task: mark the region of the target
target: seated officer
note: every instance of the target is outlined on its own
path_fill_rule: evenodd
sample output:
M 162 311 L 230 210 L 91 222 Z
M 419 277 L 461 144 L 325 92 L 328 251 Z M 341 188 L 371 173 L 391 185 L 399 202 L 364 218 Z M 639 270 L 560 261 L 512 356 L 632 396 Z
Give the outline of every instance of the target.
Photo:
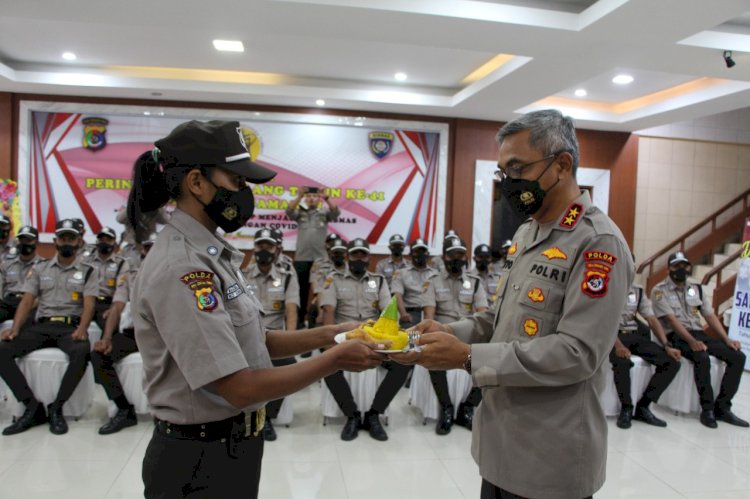
M 405 246 L 404 238 L 399 234 L 393 234 L 389 240 L 389 245 L 390 257 L 381 259 L 376 266 L 376 273 L 381 274 L 385 276 L 390 287 L 394 272 L 400 269 L 406 268 L 408 262 L 404 259 L 403 254 Z
M 0 295 L 2 299 L 0 303 L 0 323 L 13 318 L 23 295 L 22 289 L 26 276 L 33 265 L 44 260 L 36 254 L 38 231 L 33 226 L 23 226 L 16 235 L 17 243 L 13 256 L 9 253 L 0 264 Z
M 335 234 L 331 234 L 332 238 L 327 238 L 325 243 L 326 247 L 326 259 L 317 259 L 313 264 L 310 274 L 310 291 L 311 299 L 310 312 L 309 316 L 314 317 L 320 325 L 322 322 L 322 317 L 318 318 L 318 312 L 320 296 L 326 277 L 332 272 L 336 270 L 344 272 L 347 266 L 346 260 L 347 250 L 347 244 Z
M 271 237 L 275 239 L 276 242 L 274 260 L 274 264 L 286 271 L 293 271 L 296 277 L 296 271 L 294 268 L 294 262 L 291 257 L 283 253 L 283 232 L 273 227 L 270 231 Z
M 621 411 L 617 421 L 617 427 L 624 429 L 630 428 L 632 418 L 654 426 L 667 427 L 666 422 L 656 417 L 649 409 L 650 402 L 656 402 L 675 377 L 680 367 L 680 351 L 670 345 L 664 332 L 653 311 L 651 302 L 640 285 L 632 284 L 630 288 L 619 325 L 619 332 L 610 356 L 616 388 L 621 405 Z M 643 395 L 636 405 L 634 414 L 631 395 L 630 368 L 634 365 L 630 360 L 631 353 L 639 356 L 657 368 L 651 379 Z M 659 341 L 661 346 L 651 341 L 649 331 L 636 317 L 637 312 L 644 318 Z
M 62 413 L 62 406 L 72 394 L 84 374 L 89 357 L 90 346 L 87 330 L 94 314 L 95 301 L 98 294 L 98 284 L 92 267 L 77 260 L 76 252 L 80 243 L 80 235 L 69 218 L 57 222 L 54 241 L 58 253 L 52 259 L 38 263 L 29 271 L 22 290 L 24 295 L 15 314 L 13 326 L 0 334 L 0 374 L 17 399 L 27 405 L 24 414 L 13 424 L 2 431 L 5 436 L 25 431 L 34 426 L 47 422 L 49 416 L 50 431 L 55 434 L 67 433 L 68 427 Z M 64 375 L 56 398 L 47 408 L 47 414 L 41 403 L 36 399 L 15 360 L 35 350 L 47 347 L 57 347 L 68 355 L 69 363 Z M 37 321 L 29 326 L 24 326 L 36 298 L 38 300 Z
M 716 428 L 718 420 L 737 426 L 746 427 L 750 426 L 747 422 L 739 418 L 731 411 L 732 399 L 738 389 L 745 363 L 745 354 L 740 351 L 740 342 L 729 339 L 722 325 L 713 312 L 700 284 L 686 281 L 692 269 L 692 265 L 682 251 L 670 255 L 668 259 L 669 275 L 666 279 L 654 287 L 651 294 L 655 313 L 661 322 L 671 343 L 681 351 L 682 355 L 694 364 L 695 381 L 701 405 L 700 423 L 710 428 Z M 710 378 L 710 363 L 709 354 L 727 363 L 719 394 L 715 400 Z M 700 318 L 702 314 L 708 324 L 710 335 L 704 332 Z
M 423 297 L 424 319 L 432 319 L 444 324 L 457 321 L 463 317 L 486 311 L 488 307 L 486 293 L 479 278 L 464 272 L 467 265 L 467 252 L 465 242 L 457 237 L 450 237 L 444 242 L 443 255 L 445 270 L 430 278 Z M 430 370 L 430 377 L 441 407 L 440 416 L 436 425 L 436 433 L 440 435 L 448 434 L 451 430 L 454 421 L 453 417 L 454 407 L 449 395 L 446 371 Z M 481 390 L 477 387 L 473 387 L 466 400 L 459 405 L 455 423 L 470 429 L 472 428 L 473 410 L 481 401 Z
M 85 225 L 82 219 L 78 218 L 72 218 L 70 219 L 73 223 L 75 229 L 80 233 L 80 238 L 79 247 L 77 251 L 79 256 L 84 258 L 88 258 L 95 254 L 96 250 L 96 245 L 85 242 L 85 238 L 86 230 Z
M 490 305 L 495 302 L 498 283 L 500 275 L 490 267 L 491 261 L 491 251 L 488 245 L 484 244 L 480 244 L 475 247 L 474 252 L 474 257 L 475 267 L 468 273 L 479 278 L 485 290 L 488 301 Z
M 349 242 L 347 250 L 348 269 L 334 271 L 326 278 L 320 298 L 324 324 L 341 324 L 348 321 L 364 322 L 370 319 L 376 320 L 390 301 L 390 292 L 384 276 L 367 271 L 370 258 L 369 244 L 364 239 L 358 238 Z M 382 365 L 389 371 L 376 392 L 371 408 L 365 413 L 363 422 L 350 388 L 341 370 L 325 378 L 325 382 L 347 419 L 341 434 L 341 440 L 350 441 L 357 437 L 360 428 L 368 430 L 372 438 L 384 442 L 388 437 L 379 420 L 379 415 L 383 413 L 404 383 L 410 368 L 393 362 L 386 362 Z
M 102 227 L 97 236 L 97 242 L 94 252 L 84 257 L 84 262 L 92 266 L 95 270 L 95 275 L 99 284 L 99 293 L 96 300 L 95 315 L 94 320 L 103 332 L 105 327 L 106 313 L 111 306 L 119 278 L 126 273 L 125 258 L 116 254 L 117 247 L 115 231 L 109 227 Z
M 116 290 L 107 317 L 101 340 L 95 342 L 91 356 L 91 360 L 95 373 L 96 378 L 103 387 L 109 399 L 117 405 L 117 411 L 113 417 L 99 429 L 99 434 L 106 435 L 118 432 L 126 427 L 137 425 L 137 417 L 133 406 L 126 397 L 121 383 L 115 369 L 115 363 L 138 351 L 132 326 L 117 333 L 121 316 L 126 304 L 131 300 L 131 290 L 139 268 L 131 268 L 126 261 L 118 278 Z M 156 234 L 152 234 L 141 246 L 141 259 L 145 258 L 156 239 Z
M 0 257 L 11 256 L 15 254 L 13 245 L 12 245 L 10 236 L 12 224 L 10 219 L 5 215 L 0 213 Z
M 268 229 L 262 229 L 255 232 L 254 249 L 255 262 L 243 271 L 247 284 L 248 289 L 259 299 L 263 307 L 262 323 L 266 330 L 284 330 L 293 331 L 297 329 L 299 298 L 299 287 L 296 274 L 292 267 L 286 268 L 274 264 L 279 244 L 272 231 Z M 271 420 L 277 417 L 284 398 L 266 403 L 266 418 L 263 430 L 263 438 L 267 441 L 276 440 L 277 436 Z M 276 367 L 294 364 L 296 359 L 292 358 L 272 359 L 272 364 Z
M 508 239 L 502 242 L 502 244 L 499 250 L 492 250 L 492 262 L 490 265 L 490 270 L 498 274 L 502 271 L 508 256 L 508 252 L 512 245 L 512 241 Z
M 414 326 L 422 320 L 422 313 L 423 307 L 422 303 L 423 295 L 427 286 L 427 282 L 433 275 L 437 275 L 438 271 L 427 265 L 429 248 L 423 239 L 417 238 L 410 245 L 410 264 L 405 268 L 394 272 L 391 289 L 392 293 L 396 296 L 399 308 L 400 321 L 402 328 L 408 328 Z

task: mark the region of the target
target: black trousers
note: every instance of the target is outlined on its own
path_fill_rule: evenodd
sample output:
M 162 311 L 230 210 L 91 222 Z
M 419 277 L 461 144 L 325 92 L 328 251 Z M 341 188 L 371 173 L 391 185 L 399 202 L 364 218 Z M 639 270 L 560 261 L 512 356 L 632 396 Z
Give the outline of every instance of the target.
M 647 407 L 650 402 L 657 402 L 659 398 L 676 376 L 681 364 L 668 356 L 662 347 L 651 341 L 649 337 L 637 332 L 630 333 L 619 333 L 618 338 L 632 353 L 639 356 L 656 367 L 656 371 L 651 378 L 639 403 Z M 633 408 L 633 402 L 631 396 L 631 385 L 630 368 L 634 365 L 630 359 L 617 358 L 614 348 L 610 354 L 610 361 L 612 365 L 616 389 L 623 409 Z
M 310 279 L 310 272 L 313 262 L 311 261 L 295 261 L 294 266 L 298 277 L 300 298 L 300 306 L 302 310 L 302 314 L 300 314 L 300 327 L 302 327 L 302 321 L 304 320 L 307 313 L 308 299 L 310 288 L 309 277 Z M 309 328 L 315 327 L 313 323 L 308 326 Z
M 281 406 L 283 402 L 284 398 L 274 400 L 266 404 L 266 417 L 270 419 L 275 419 L 278 415 Z M 292 357 L 293 358 L 276 359 L 272 359 L 272 364 L 277 367 L 295 364 L 296 360 Z
M 17 365 L 14 359 L 22 357 L 33 351 L 43 348 L 52 347 L 57 347 L 69 356 L 69 364 L 63 376 L 62 382 L 55 403 L 62 403 L 68 400 L 83 376 L 89 359 L 90 344 L 89 340 L 75 341 L 71 336 L 76 326 L 59 323 L 47 323 L 38 323 L 22 328 L 21 332 L 13 341 L 0 341 L 0 375 L 14 394 L 17 400 L 26 403 L 33 399 L 34 395 L 23 374 Z
M 432 385 L 434 389 L 440 405 L 442 409 L 453 404 L 450 398 L 446 371 L 440 370 L 430 370 L 429 373 Z M 464 403 L 474 407 L 478 406 L 482 399 L 481 389 L 478 387 L 472 387 Z
M 481 489 L 480 495 L 480 499 L 525 499 L 521 496 L 519 496 L 500 488 L 488 481 L 483 479 Z M 588 497 L 583 499 L 592 499 L 593 496 Z
M 10 300 L 2 299 L 0 302 L 0 323 L 1 323 L 7 320 L 13 320 L 17 307 L 21 300 Z M 33 315 L 29 313 L 30 317 Z
M 155 431 L 145 453 L 142 466 L 142 477 L 144 484 L 144 497 L 148 499 L 170 499 L 183 497 L 196 498 L 222 498 L 253 499 L 257 498 L 261 472 L 261 464 L 263 453 L 263 440 L 261 436 L 245 439 L 240 442 L 237 449 L 237 457 L 233 457 L 228 454 L 228 444 L 219 440 L 210 442 L 172 438 Z
M 689 333 L 697 340 L 706 344 L 708 351 L 700 352 L 693 352 L 689 345 L 675 333 L 669 334 L 669 339 L 682 353 L 684 357 L 693 362 L 694 376 L 702 410 L 710 410 L 716 408 L 720 410 L 731 410 L 732 400 L 738 389 L 745 363 L 745 354 L 741 351 L 737 351 L 729 347 L 722 342 L 707 335 L 704 331 L 693 330 Z M 709 355 L 716 357 L 726 363 L 726 368 L 721 384 L 720 393 L 715 400 L 710 378 L 710 360 Z
M 382 414 L 396 395 L 405 382 L 411 366 L 406 366 L 395 362 L 387 361 L 381 365 L 388 370 L 388 372 L 378 388 L 372 403 L 371 409 L 377 413 Z M 355 402 L 349 385 L 344 376 L 342 370 L 337 372 L 324 378 L 325 383 L 331 392 L 340 408 L 346 417 L 352 417 L 358 408 Z
M 112 349 L 111 353 L 107 355 L 94 351 L 91 352 L 90 356 L 96 379 L 103 387 L 109 399 L 115 401 L 122 400 L 124 393 L 121 383 L 115 369 L 114 364 L 130 354 L 139 351 L 135 339 L 120 333 L 115 333 L 111 339 Z M 128 408 L 124 407 L 117 406 L 121 409 Z
M 106 320 L 104 317 L 104 313 L 111 307 L 111 303 L 107 303 L 97 300 L 95 304 L 95 312 L 93 320 L 99 327 L 103 332 L 105 328 Z

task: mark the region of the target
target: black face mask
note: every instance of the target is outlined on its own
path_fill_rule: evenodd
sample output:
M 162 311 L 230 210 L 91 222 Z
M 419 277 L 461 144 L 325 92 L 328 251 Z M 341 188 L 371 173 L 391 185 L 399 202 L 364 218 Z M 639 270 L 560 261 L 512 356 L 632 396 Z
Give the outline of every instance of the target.
M 0 239 L 6 239 L 9 235 L 9 231 L 7 230 L 0 230 Z
M 420 267 L 422 267 L 426 265 L 427 261 L 428 258 L 426 254 L 416 254 L 412 255 L 412 262 L 415 266 Z
M 391 255 L 394 257 L 401 257 L 403 253 L 403 248 L 399 247 L 393 247 L 395 248 L 391 248 Z
M 508 201 L 513 209 L 521 216 L 530 216 L 537 212 L 541 207 L 546 194 L 557 185 L 559 179 L 547 190 L 542 189 L 539 183 L 539 180 L 554 162 L 554 158 L 535 180 L 505 178 L 500 183 L 502 194 Z
M 259 265 L 268 265 L 272 263 L 276 254 L 266 250 L 256 251 L 255 256 L 256 260 Z
M 252 216 L 254 212 L 254 196 L 252 190 L 248 186 L 237 191 L 231 191 L 223 187 L 217 186 L 211 182 L 217 190 L 212 199 L 208 204 L 204 204 L 204 210 L 211 220 L 225 232 L 230 233 L 242 228 Z
M 367 270 L 368 262 L 363 261 L 359 260 L 353 260 L 349 262 L 349 268 L 352 274 L 356 276 L 360 276 L 364 275 Z
M 445 261 L 446 268 L 450 273 L 454 274 L 458 274 L 462 271 L 465 266 L 465 260 L 458 260 L 452 259 L 454 260 L 449 260 Z
M 30 255 L 34 253 L 36 249 L 36 244 L 19 244 L 18 246 L 20 254 L 24 256 L 26 256 Z
M 97 243 L 97 248 L 100 254 L 104 255 L 108 255 L 113 252 L 114 248 L 114 246 L 106 243 Z
M 345 256 L 343 255 L 335 255 L 330 257 L 331 260 L 334 265 L 334 266 L 339 267 L 343 266 L 345 262 Z
M 476 266 L 477 270 L 482 271 L 482 272 L 487 270 L 488 268 L 488 262 L 483 260 L 478 260 L 480 261 L 476 261 Z
M 680 268 L 669 272 L 670 277 L 674 282 L 679 283 L 684 283 L 686 280 L 689 273 L 686 268 Z
M 57 245 L 57 250 L 60 256 L 67 258 L 72 257 L 76 252 L 79 246 L 69 244 Z

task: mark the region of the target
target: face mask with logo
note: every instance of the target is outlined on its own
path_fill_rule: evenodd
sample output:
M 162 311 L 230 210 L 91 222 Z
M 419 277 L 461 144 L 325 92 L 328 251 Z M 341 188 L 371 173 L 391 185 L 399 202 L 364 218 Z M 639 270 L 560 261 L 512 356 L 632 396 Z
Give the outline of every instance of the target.
M 349 262 L 349 268 L 352 274 L 356 276 L 360 276 L 364 275 L 366 271 L 368 266 L 368 262 L 363 261 L 359 260 L 353 260 Z
M 26 256 L 30 255 L 34 253 L 36 249 L 36 245 L 34 244 L 19 244 L 18 246 L 20 254 L 24 256 Z
M 57 245 L 57 250 L 60 256 L 67 258 L 72 257 L 78 249 L 78 246 L 69 244 Z
M 542 189 L 540 185 L 539 180 L 554 162 L 554 158 L 535 180 L 505 177 L 500 183 L 502 194 L 508 201 L 513 209 L 521 216 L 530 216 L 537 212 L 541 207 L 546 194 L 557 185 L 559 179 L 547 190 Z
M 204 206 L 204 210 L 211 220 L 226 233 L 230 233 L 235 231 L 244 226 L 254 213 L 254 196 L 252 191 L 249 187 L 245 187 L 236 191 L 231 191 L 223 187 L 217 186 L 211 182 L 217 190 L 212 199 L 207 205 L 198 200 Z
M 413 255 L 412 256 L 412 261 L 414 265 L 418 267 L 422 267 L 426 265 L 428 259 L 426 254 L 415 254 Z
M 460 274 L 465 266 L 465 260 L 460 260 L 453 259 L 445 261 L 446 269 L 452 274 Z
M 114 248 L 114 246 L 106 243 L 97 243 L 97 248 L 100 254 L 104 255 L 108 255 L 113 252 Z
M 689 274 L 686 268 L 679 268 L 669 272 L 670 277 L 674 282 L 678 283 L 682 283 L 686 282 L 687 277 Z
M 272 263 L 274 258 L 275 254 L 266 250 L 256 251 L 255 256 L 256 260 L 259 265 L 268 265 Z

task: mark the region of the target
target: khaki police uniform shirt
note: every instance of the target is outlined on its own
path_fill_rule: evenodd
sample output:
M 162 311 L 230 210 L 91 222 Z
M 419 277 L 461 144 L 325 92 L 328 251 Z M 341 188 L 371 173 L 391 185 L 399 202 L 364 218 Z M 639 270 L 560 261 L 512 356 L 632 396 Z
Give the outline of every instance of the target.
M 123 246 L 121 246 L 119 251 L 118 251 L 117 255 L 125 259 L 128 263 L 130 269 L 137 269 L 140 265 L 142 260 L 140 250 L 133 244 L 128 243 Z
M 392 257 L 382 258 L 376 265 L 376 269 L 375 272 L 385 276 L 389 285 L 391 285 L 394 272 L 398 271 L 397 270 L 406 268 L 410 265 L 403 257 L 399 263 L 393 261 Z
M 340 215 L 340 211 L 338 207 L 330 209 L 324 204 L 318 209 L 306 209 L 300 206 L 295 209 L 287 209 L 286 213 L 289 218 L 297 222 L 298 228 L 295 257 L 296 261 L 312 261 L 325 255 L 325 239 L 327 235 L 327 229 L 328 223 L 334 220 Z
M 445 271 L 430 278 L 423 297 L 423 306 L 430 306 L 435 307 L 435 321 L 442 323 L 448 323 L 470 315 L 480 308 L 488 308 L 486 293 L 478 277 L 469 274 L 465 272 L 458 276 L 453 276 Z
M 496 311 L 477 314 L 451 325 L 459 338 L 472 344 L 472 377 L 475 384 L 483 389 L 483 400 L 475 415 L 472 448 L 472 454 L 483 478 L 517 495 L 542 499 L 564 499 L 586 497 L 598 490 L 604 482 L 607 456 L 607 425 L 599 398 L 604 383 L 607 360 L 617 334 L 620 317 L 634 273 L 632 258 L 621 232 L 605 214 L 591 204 L 588 193 L 584 192 L 556 221 L 541 225 L 530 219 L 516 231 L 501 280 Z
M 638 328 L 636 317 L 637 312 L 644 318 L 653 317 L 654 313 L 651 301 L 646 294 L 642 286 L 636 284 L 632 284 L 628 292 L 624 308 L 623 309 L 619 326 L 619 331 L 629 331 L 636 332 Z
M 417 269 L 412 265 L 408 265 L 406 268 L 398 270 L 394 273 L 391 288 L 392 294 L 401 294 L 404 305 L 407 309 L 419 308 L 423 308 L 423 296 L 428 286 L 428 280 L 432 277 L 437 275 L 438 271 L 431 267 L 427 266 L 421 269 Z
M 112 297 L 116 289 L 119 276 L 122 275 L 126 260 L 122 257 L 118 255 L 111 255 L 107 258 L 102 258 L 98 251 L 90 255 L 86 262 L 94 268 L 99 286 L 99 297 Z
M 89 296 L 98 297 L 98 286 L 95 270 L 90 266 L 78 260 L 65 267 L 59 263 L 57 255 L 49 260 L 42 261 L 31 267 L 27 274 L 22 290 L 25 293 L 30 293 L 38 298 L 37 317 L 71 316 L 80 317 L 83 311 L 83 298 Z
M 44 260 L 36 254 L 33 258 L 25 262 L 19 257 L 12 258 L 4 261 L 0 264 L 0 299 L 8 294 L 22 293 L 22 289 L 27 275 L 32 266 Z
M 145 390 L 153 415 L 160 419 L 177 424 L 195 424 L 222 420 L 237 415 L 239 411 L 213 390 L 210 383 L 243 369 L 271 368 L 272 364 L 265 343 L 265 331 L 261 319 L 261 304 L 246 288 L 246 282 L 239 268 L 244 255 L 183 211 L 177 208 L 142 264 L 135 281 L 131 306 L 136 339 L 143 361 Z M 256 404 L 245 410 L 255 410 L 264 404 Z
M 477 277 L 481 282 L 487 296 L 487 299 L 490 305 L 494 304 L 497 298 L 497 291 L 500 275 L 499 273 L 489 269 L 485 272 L 480 272 L 475 268 L 468 272 L 469 274 Z
M 296 274 L 281 269 L 272 265 L 268 274 L 263 274 L 256 263 L 243 271 L 249 289 L 258 299 L 262 305 L 264 314 L 262 320 L 264 327 L 268 330 L 281 330 L 286 329 L 285 321 L 286 317 L 286 304 L 300 305 L 299 286 Z
M 138 268 L 132 268 L 126 260 L 117 279 L 117 284 L 115 292 L 113 296 L 113 302 L 117 302 L 126 303 L 131 301 L 132 299 L 133 284 L 138 272 Z
M 669 276 L 663 281 L 652 288 L 651 297 L 655 314 L 660 321 L 666 334 L 674 333 L 674 329 L 666 317 L 669 313 L 675 315 L 679 322 L 689 331 L 703 331 L 701 316 L 706 317 L 714 313 L 705 293 L 701 293 L 700 284 L 688 281 L 682 289 L 677 286 Z
M 390 294 L 387 282 L 384 276 L 367 272 L 360 280 L 355 277 L 347 270 L 343 271 L 336 270 L 327 276 L 320 294 L 319 303 L 320 307 L 329 306 L 334 307 L 335 311 L 334 315 L 336 324 L 351 321 L 365 321 L 369 319 L 376 319 L 389 303 L 390 299 Z
M 445 263 L 444 262 L 441 256 L 434 256 L 429 260 L 428 265 L 430 266 L 439 272 L 443 272 L 446 271 Z

